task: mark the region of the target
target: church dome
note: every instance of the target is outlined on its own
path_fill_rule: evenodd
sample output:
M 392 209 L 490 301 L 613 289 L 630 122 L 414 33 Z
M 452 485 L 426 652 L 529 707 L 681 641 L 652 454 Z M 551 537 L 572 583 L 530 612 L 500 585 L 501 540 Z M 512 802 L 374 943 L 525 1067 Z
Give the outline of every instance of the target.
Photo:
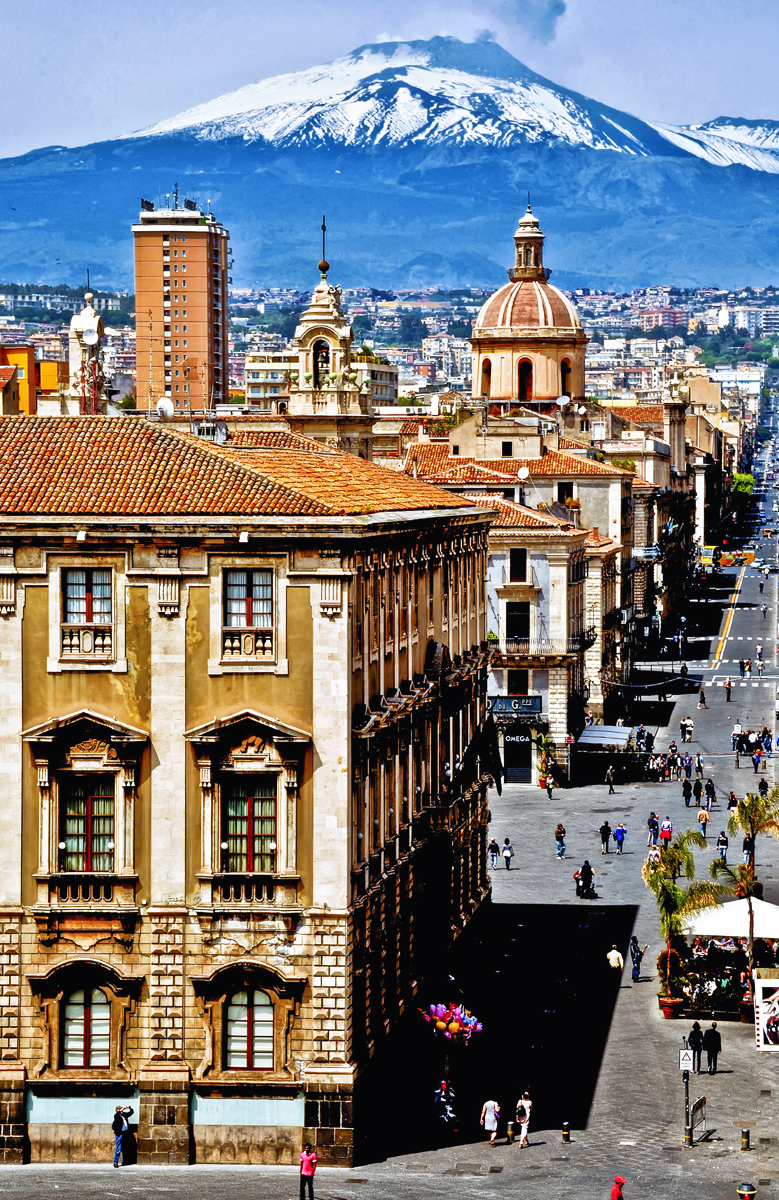
M 474 326 L 474 336 L 479 336 L 488 331 L 524 331 L 543 329 L 561 329 L 571 333 L 581 331 L 581 323 L 577 309 L 563 293 L 543 279 L 523 279 L 503 286 L 482 306 Z
M 569 333 L 581 332 L 581 322 L 575 306 L 556 288 L 548 283 L 551 271 L 543 266 L 544 235 L 528 201 L 527 211 L 520 219 L 514 235 L 515 249 L 515 265 L 507 271 L 511 282 L 500 289 L 483 305 L 475 323 L 474 336 L 480 336 L 483 332 L 498 331 L 505 336 L 506 330 L 519 332 L 554 329 Z

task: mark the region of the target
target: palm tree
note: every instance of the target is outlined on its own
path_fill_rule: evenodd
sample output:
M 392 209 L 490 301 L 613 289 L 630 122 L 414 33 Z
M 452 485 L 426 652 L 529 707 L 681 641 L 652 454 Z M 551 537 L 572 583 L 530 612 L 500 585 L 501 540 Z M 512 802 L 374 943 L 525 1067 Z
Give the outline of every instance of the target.
M 554 740 L 546 734 L 538 734 L 536 740 L 536 746 L 541 756 L 541 772 L 544 776 L 549 773 L 549 769 L 555 762 L 555 754 L 556 748 Z
M 758 834 L 768 834 L 779 840 L 779 788 L 774 788 L 765 798 L 757 794 L 748 793 L 743 799 L 739 800 L 728 821 L 728 831 L 731 836 L 750 835 L 754 844 Z M 755 852 L 753 848 L 751 865 L 754 871 L 755 861 Z
M 681 936 L 688 921 L 705 909 L 716 905 L 722 889 L 712 882 L 706 881 L 693 882 L 695 871 L 693 847 L 702 849 L 706 847 L 706 839 L 699 831 L 688 830 L 677 835 L 663 852 L 659 863 L 645 862 L 642 873 L 645 884 L 654 895 L 658 910 L 661 932 L 666 942 L 668 970 L 668 976 L 670 981 L 672 939 Z M 675 881 L 681 876 L 689 881 L 686 887 L 681 886 Z
M 710 873 L 714 879 L 720 880 L 719 887 L 721 891 L 747 900 L 749 916 L 748 955 L 748 986 L 750 1003 L 754 1003 L 752 979 L 753 974 L 754 917 L 753 900 L 755 896 L 755 879 L 754 870 L 751 864 L 739 864 L 729 867 L 721 858 L 717 858 L 710 863 Z

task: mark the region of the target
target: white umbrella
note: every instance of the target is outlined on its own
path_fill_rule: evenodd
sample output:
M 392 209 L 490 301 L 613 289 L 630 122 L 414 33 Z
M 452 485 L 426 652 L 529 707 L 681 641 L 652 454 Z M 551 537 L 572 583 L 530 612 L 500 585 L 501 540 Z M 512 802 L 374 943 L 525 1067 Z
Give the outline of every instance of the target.
M 749 906 L 746 898 L 706 909 L 686 925 L 684 931 L 688 936 L 709 937 L 725 937 L 740 938 L 749 936 Z M 764 938 L 779 938 L 779 906 L 755 899 L 751 903 L 754 915 L 754 936 Z

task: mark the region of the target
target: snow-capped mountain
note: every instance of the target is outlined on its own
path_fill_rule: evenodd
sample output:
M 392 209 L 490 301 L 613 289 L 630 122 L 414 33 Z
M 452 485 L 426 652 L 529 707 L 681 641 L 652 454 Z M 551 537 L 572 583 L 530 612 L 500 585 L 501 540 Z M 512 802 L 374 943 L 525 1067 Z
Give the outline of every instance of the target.
M 95 283 L 133 287 L 131 226 L 142 195 L 153 200 L 171 192 L 174 180 L 190 198 L 208 199 L 233 236 L 235 284 L 313 284 L 320 254 L 321 213 L 327 211 L 334 278 L 346 286 L 499 285 L 513 253 L 511 236 L 530 189 L 548 241 L 545 257 L 561 286 L 627 287 L 656 282 L 729 286 L 779 281 L 779 121 L 721 117 L 702 125 L 660 126 L 601 104 L 537 75 L 492 41 L 439 39 L 366 45 L 328 64 L 252 84 L 133 134 L 78 148 L 49 147 L 0 162 L 0 275 L 7 279 L 79 282 L 88 263 Z
M 127 137 L 152 137 L 183 133 L 210 142 L 235 137 L 281 147 L 342 146 L 477 145 L 505 148 L 531 144 L 582 146 L 644 155 L 670 152 L 663 132 L 627 114 L 599 104 L 542 78 L 492 42 L 462 43 L 452 38 L 438 37 L 426 42 L 389 42 L 362 46 L 343 58 L 309 70 L 268 78 L 193 108 Z
M 718 166 L 740 164 L 755 170 L 779 174 L 779 122 L 767 120 L 759 121 L 725 117 L 721 117 L 701 125 L 673 126 L 654 125 L 654 128 L 679 148 L 704 159 Z

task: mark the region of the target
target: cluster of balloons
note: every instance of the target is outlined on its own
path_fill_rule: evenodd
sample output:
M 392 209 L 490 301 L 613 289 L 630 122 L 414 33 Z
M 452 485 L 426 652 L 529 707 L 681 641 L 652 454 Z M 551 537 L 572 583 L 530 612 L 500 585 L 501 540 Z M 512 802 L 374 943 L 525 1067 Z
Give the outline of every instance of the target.
M 482 1032 L 482 1025 L 470 1012 L 461 1005 L 448 1004 L 429 1005 L 428 1011 L 420 1009 L 420 1013 L 426 1021 L 434 1026 L 434 1032 L 450 1040 L 458 1041 L 467 1044 L 472 1034 Z

